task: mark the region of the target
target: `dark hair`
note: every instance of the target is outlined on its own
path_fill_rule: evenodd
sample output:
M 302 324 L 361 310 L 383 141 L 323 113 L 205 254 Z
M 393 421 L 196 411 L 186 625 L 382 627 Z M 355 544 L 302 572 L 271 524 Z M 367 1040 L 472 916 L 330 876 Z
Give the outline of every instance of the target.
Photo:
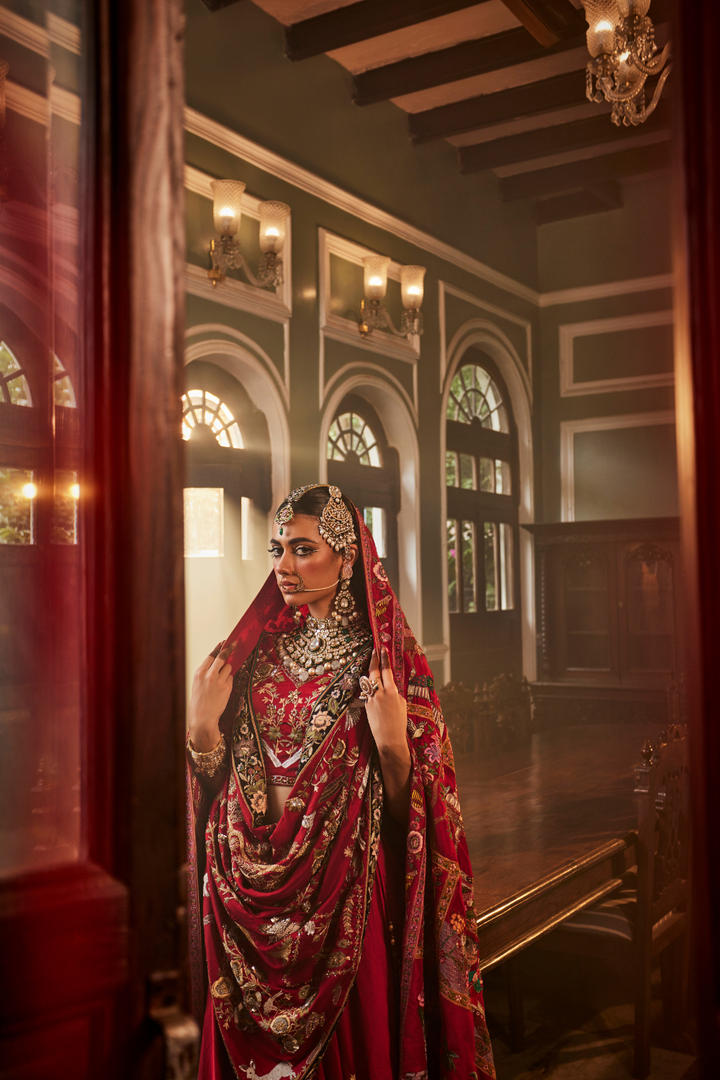
M 283 500 L 277 510 L 292 504 L 293 514 L 307 515 L 315 518 L 319 521 L 324 510 L 330 499 L 328 484 L 311 488 L 291 504 L 288 496 Z M 350 582 L 350 587 L 357 605 L 363 612 L 367 612 L 367 606 L 364 576 L 361 558 L 355 563 L 355 572 Z M 354 523 L 357 519 L 358 511 L 350 499 L 343 494 L 343 502 L 352 515 Z M 355 537 L 359 545 L 359 537 Z

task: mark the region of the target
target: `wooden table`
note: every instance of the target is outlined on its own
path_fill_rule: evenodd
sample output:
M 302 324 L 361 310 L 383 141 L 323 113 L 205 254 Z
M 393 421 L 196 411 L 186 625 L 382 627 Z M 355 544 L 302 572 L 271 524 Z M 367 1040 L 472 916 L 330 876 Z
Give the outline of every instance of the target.
M 645 740 L 656 741 L 660 730 L 657 724 L 637 723 L 567 727 L 536 733 L 526 748 L 488 758 L 484 751 L 457 755 L 457 779 L 474 875 L 481 964 L 486 970 L 511 957 L 573 913 L 601 898 L 620 884 L 620 875 L 635 860 L 627 836 L 637 825 L 633 768 L 641 759 L 640 750 Z

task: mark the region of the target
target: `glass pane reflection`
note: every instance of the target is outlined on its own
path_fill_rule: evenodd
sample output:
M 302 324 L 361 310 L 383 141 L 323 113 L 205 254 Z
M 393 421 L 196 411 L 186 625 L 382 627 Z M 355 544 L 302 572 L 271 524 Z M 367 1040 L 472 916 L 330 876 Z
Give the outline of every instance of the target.
M 36 77 L 32 93 L 40 105 L 31 115 L 9 94 L 5 121 L 0 259 L 3 287 L 0 297 L 0 746 L 0 875 L 77 860 L 81 853 L 82 800 L 80 687 L 86 672 L 82 644 L 85 603 L 82 584 L 82 504 L 84 440 L 83 298 L 86 292 L 79 243 L 82 103 L 76 89 L 86 84 L 79 28 L 72 24 L 74 5 L 63 5 L 64 45 L 49 30 L 47 19 L 56 20 L 57 6 L 39 2 L 12 6 L 11 21 L 18 34 L 9 57 L 8 81 L 24 85 L 31 60 Z M 64 104 L 62 117 L 50 107 L 59 90 Z M 43 50 L 34 52 L 28 42 L 43 42 Z

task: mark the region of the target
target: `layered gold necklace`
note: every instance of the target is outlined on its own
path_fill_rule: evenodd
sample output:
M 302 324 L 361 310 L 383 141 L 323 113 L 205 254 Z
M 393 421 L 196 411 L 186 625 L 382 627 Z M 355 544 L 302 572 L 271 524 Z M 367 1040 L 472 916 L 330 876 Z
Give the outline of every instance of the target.
M 304 625 L 278 636 L 277 650 L 283 666 L 296 681 L 303 683 L 312 677 L 337 672 L 351 659 L 358 655 L 371 641 L 370 629 L 360 612 L 354 611 L 351 615 L 332 614 L 326 619 L 317 619 L 309 615 Z

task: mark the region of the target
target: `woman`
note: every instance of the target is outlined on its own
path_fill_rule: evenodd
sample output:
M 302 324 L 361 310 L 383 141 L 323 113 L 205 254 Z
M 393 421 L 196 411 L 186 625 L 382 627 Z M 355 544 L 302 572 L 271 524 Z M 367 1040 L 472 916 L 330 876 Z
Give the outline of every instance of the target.
M 200 1078 L 367 1080 L 495 1077 L 478 972 L 471 873 L 454 778 L 452 752 L 425 657 L 410 631 L 359 513 L 337 488 L 313 484 L 289 494 L 276 513 L 271 543 L 273 573 L 223 649 L 214 650 L 195 675 L 189 713 L 191 848 L 191 957 L 198 1014 L 204 1012 Z

